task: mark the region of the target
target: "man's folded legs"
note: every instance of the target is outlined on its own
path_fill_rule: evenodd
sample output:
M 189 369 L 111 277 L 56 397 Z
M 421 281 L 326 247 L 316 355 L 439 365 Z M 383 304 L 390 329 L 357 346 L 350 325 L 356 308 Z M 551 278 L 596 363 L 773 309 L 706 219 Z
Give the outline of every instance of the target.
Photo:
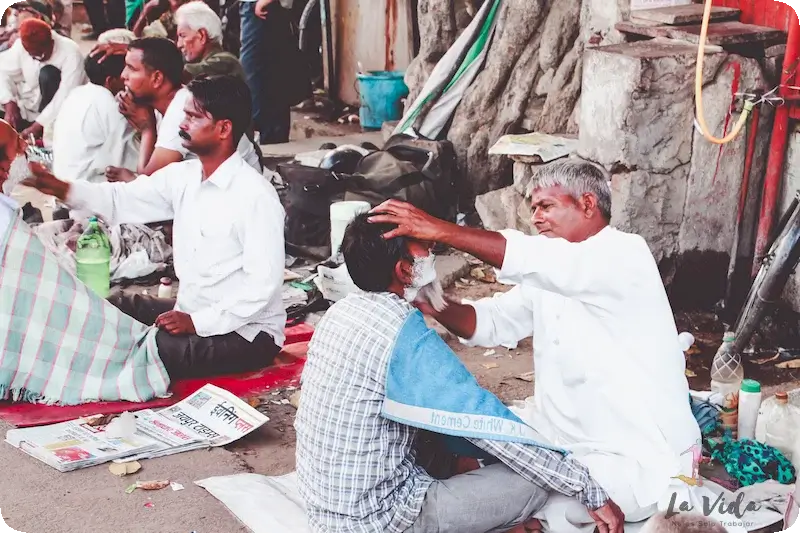
M 260 369 L 272 364 L 280 349 L 269 334 L 262 332 L 250 343 L 235 331 L 225 335 L 202 337 L 195 335 L 173 335 L 164 330 L 160 330 L 156 337 L 160 357 L 166 368 L 171 380 L 206 377 L 247 372 Z M 173 310 L 175 306 L 175 299 L 162 299 L 138 294 L 110 296 L 109 302 L 126 314 L 147 325 L 153 325 L 160 314 Z

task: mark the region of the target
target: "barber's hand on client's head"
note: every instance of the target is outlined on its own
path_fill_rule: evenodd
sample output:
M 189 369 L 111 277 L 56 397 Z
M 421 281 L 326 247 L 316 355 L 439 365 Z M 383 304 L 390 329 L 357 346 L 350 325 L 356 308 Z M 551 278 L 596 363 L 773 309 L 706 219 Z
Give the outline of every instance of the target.
M 69 194 L 70 184 L 56 178 L 43 164 L 32 162 L 29 166 L 32 176 L 22 182 L 22 184 L 36 189 L 44 194 L 53 196 L 64 202 Z
M 397 228 L 385 234 L 383 238 L 388 239 L 402 236 L 430 242 L 439 242 L 443 233 L 446 229 L 447 223 L 430 215 L 424 211 L 404 202 L 396 200 L 388 200 L 371 210 L 372 217 L 368 220 L 372 223 L 386 223 L 396 225 Z

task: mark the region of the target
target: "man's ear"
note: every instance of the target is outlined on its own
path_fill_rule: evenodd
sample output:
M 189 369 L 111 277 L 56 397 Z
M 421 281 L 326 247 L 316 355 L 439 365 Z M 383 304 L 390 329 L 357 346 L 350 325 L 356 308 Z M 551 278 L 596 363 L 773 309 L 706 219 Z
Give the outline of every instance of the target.
M 165 77 L 163 73 L 160 71 L 156 70 L 151 74 L 153 82 L 153 86 L 156 90 L 157 89 L 164 83 Z
M 220 120 L 218 123 L 220 130 L 219 129 L 221 138 L 225 139 L 233 135 L 233 123 L 229 120 Z
M 205 44 L 209 41 L 209 36 L 207 30 L 204 28 L 202 28 L 198 30 L 198 35 Z
M 395 266 L 394 273 L 396 278 L 403 286 L 407 286 L 411 285 L 413 278 L 413 264 L 405 259 L 402 259 L 397 262 Z
M 594 215 L 597 210 L 597 199 L 595 195 L 590 193 L 584 193 L 581 197 L 579 204 L 586 218 L 590 218 Z

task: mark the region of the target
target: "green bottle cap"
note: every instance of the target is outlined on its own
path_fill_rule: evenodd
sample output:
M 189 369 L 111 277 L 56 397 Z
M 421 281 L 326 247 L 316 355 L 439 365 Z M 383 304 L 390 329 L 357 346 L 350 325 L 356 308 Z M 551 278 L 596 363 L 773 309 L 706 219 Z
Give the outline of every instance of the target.
M 98 222 L 98 218 L 96 216 L 92 216 L 89 218 L 89 222 L 92 223 L 96 223 Z
M 725 332 L 724 336 L 723 337 L 723 342 L 734 342 L 736 338 L 736 336 L 734 332 Z
M 761 385 L 758 381 L 750 379 L 746 379 L 742 381 L 741 390 L 742 392 L 753 393 L 761 393 Z

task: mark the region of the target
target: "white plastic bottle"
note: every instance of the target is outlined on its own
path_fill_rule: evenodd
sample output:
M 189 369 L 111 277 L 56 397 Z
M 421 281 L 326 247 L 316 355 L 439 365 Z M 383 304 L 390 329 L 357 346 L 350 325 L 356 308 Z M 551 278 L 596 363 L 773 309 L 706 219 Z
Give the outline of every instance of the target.
M 694 345 L 695 341 L 695 337 L 691 333 L 687 332 L 683 332 L 678 335 L 678 339 L 679 345 L 682 351 L 686 352 Z
M 742 383 L 739 396 L 738 419 L 738 439 L 755 439 L 757 421 L 762 398 L 761 387 L 760 382 L 746 378 Z
M 172 280 L 168 277 L 161 278 L 157 293 L 157 297 L 165 299 L 172 298 L 173 296 Z
M 721 422 L 723 430 L 730 430 L 733 438 L 737 438 L 738 432 L 738 414 L 739 394 L 744 375 L 740 354 L 734 352 L 733 347 L 736 335 L 732 332 L 726 332 L 723 338 L 723 343 L 718 350 L 714 358 L 711 369 L 711 391 L 723 395 L 724 399 L 721 416 Z
M 797 425 L 800 418 L 800 414 L 797 413 L 797 409 L 790 405 L 788 401 L 788 394 L 785 392 L 779 392 L 775 394 L 776 404 L 773 410 L 768 414 L 768 418 L 765 425 L 765 443 L 777 449 L 783 453 L 789 461 L 792 461 L 797 433 Z

